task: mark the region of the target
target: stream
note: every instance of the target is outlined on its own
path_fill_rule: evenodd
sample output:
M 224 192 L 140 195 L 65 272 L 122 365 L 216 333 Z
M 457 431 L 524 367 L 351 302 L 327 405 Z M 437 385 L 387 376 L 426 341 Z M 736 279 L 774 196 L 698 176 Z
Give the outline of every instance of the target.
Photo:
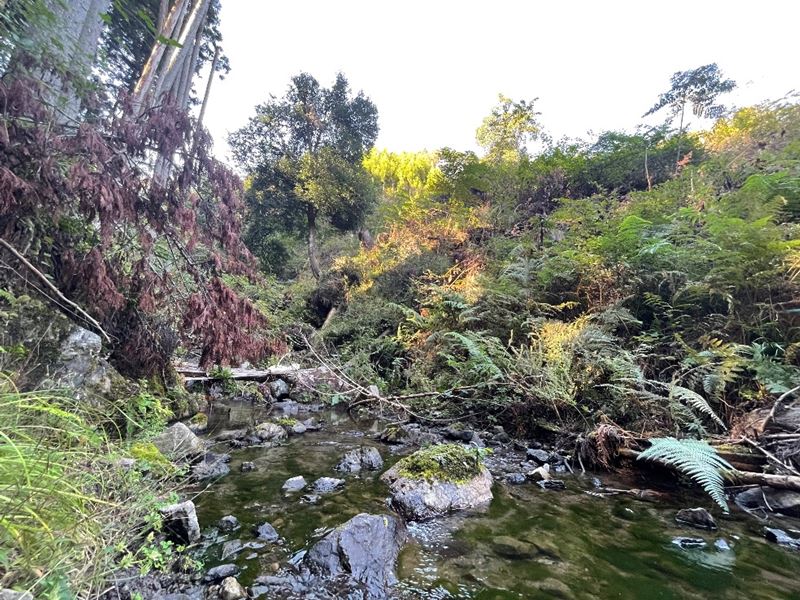
M 800 598 L 800 553 L 788 551 L 764 540 L 760 521 L 735 509 L 727 516 L 718 516 L 719 530 L 712 532 L 678 526 L 674 519 L 677 509 L 694 506 L 712 507 L 706 498 L 679 491 L 658 505 L 623 496 L 602 498 L 589 495 L 595 476 L 611 487 L 634 487 L 632 483 L 604 474 L 565 476 L 566 490 L 544 490 L 532 483 L 509 485 L 496 476 L 493 501 L 487 510 L 452 516 L 409 526 L 410 539 L 398 560 L 396 595 L 400 598 L 465 598 L 484 599 L 537 598 L 618 598 L 622 599 L 735 598 L 763 599 Z M 258 575 L 274 575 L 334 527 L 361 513 L 386 513 L 388 492 L 378 475 L 411 449 L 383 444 L 374 438 L 384 425 L 376 420 L 354 421 L 345 413 L 329 410 L 310 415 L 324 425 L 321 430 L 293 436 L 279 446 L 231 450 L 221 443 L 217 451 L 231 453 L 231 473 L 197 491 L 196 503 L 199 520 L 206 534 L 201 556 L 206 568 L 234 561 L 242 570 L 238 578 L 244 586 L 252 585 Z M 210 414 L 208 435 L 281 416 L 246 404 L 215 408 Z M 343 475 L 333 470 L 344 452 L 363 445 L 376 446 L 385 461 L 382 471 Z M 286 479 L 302 474 L 309 483 L 322 476 L 345 478 L 345 487 L 312 503 L 301 500 L 305 492 L 288 494 L 280 490 Z M 248 549 L 222 561 L 221 549 L 225 540 L 253 541 L 252 527 L 267 520 L 281 535 L 281 544 Z M 213 527 L 225 515 L 234 515 L 242 524 L 241 529 L 224 535 Z M 702 549 L 683 549 L 671 542 L 677 536 L 702 537 L 708 544 Z M 497 452 L 487 460 L 491 470 L 493 460 L 523 460 L 521 452 L 508 450 L 502 459 Z M 257 470 L 242 473 L 240 466 L 243 461 L 253 461 Z M 714 543 L 723 538 L 731 549 L 718 551 Z

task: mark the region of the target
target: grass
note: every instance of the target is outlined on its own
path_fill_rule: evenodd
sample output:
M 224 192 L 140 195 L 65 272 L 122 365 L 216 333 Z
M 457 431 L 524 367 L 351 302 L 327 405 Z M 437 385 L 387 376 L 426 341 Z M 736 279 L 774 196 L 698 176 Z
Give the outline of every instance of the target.
M 53 392 L 19 392 L 8 378 L 0 378 L 0 587 L 31 591 L 36 598 L 93 598 L 99 596 L 110 573 L 121 564 L 143 567 L 147 560 L 147 537 L 158 525 L 157 508 L 165 501 L 173 484 L 168 477 L 157 477 L 147 469 L 125 468 L 116 463 L 128 454 L 125 443 L 112 441 L 103 432 L 103 426 L 85 406 L 66 395 Z

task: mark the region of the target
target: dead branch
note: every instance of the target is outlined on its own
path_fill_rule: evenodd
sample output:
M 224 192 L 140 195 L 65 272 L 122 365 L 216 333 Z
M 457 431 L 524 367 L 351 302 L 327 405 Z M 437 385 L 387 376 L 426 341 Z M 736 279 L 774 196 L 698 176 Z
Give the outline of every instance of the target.
M 19 260 L 21 264 L 33 274 L 62 302 L 75 311 L 80 318 L 94 330 L 103 336 L 108 343 L 112 343 L 109 335 L 96 320 L 77 304 L 65 297 L 57 287 L 39 270 L 9 243 L 0 237 L 0 245 L 7 250 Z

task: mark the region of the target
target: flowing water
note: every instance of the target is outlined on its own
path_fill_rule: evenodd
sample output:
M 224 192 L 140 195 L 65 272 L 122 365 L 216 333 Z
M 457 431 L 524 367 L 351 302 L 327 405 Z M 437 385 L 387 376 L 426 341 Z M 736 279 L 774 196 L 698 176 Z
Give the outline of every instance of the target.
M 664 599 L 697 598 L 800 599 L 800 555 L 764 541 L 758 520 L 738 512 L 718 520 L 720 527 L 715 533 L 682 528 L 673 522 L 677 508 L 709 504 L 703 498 L 673 498 L 671 502 L 657 505 L 622 496 L 600 498 L 584 493 L 592 488 L 591 476 L 566 476 L 567 490 L 546 491 L 533 484 L 511 486 L 496 482 L 493 502 L 484 512 L 463 513 L 421 524 L 410 524 L 411 539 L 399 558 L 397 596 L 405 598 L 577 598 Z M 207 567 L 234 561 L 244 570 L 238 579 L 247 586 L 259 575 L 275 573 L 331 529 L 361 512 L 378 513 L 387 511 L 387 490 L 376 473 L 339 476 L 333 469 L 345 451 L 363 445 L 377 446 L 388 467 L 399 458 L 394 449 L 373 439 L 381 424 L 374 421 L 355 422 L 342 413 L 327 412 L 314 415 L 326 426 L 320 431 L 291 437 L 286 444 L 271 448 L 254 447 L 232 451 L 231 474 L 208 486 L 196 500 L 201 526 L 212 526 L 223 516 L 232 514 L 242 522 L 241 530 L 211 539 L 203 556 Z M 302 493 L 286 494 L 280 489 L 286 479 L 302 474 L 309 483 L 321 476 L 343 477 L 347 482 L 343 490 L 323 496 L 316 505 L 301 501 Z M 227 539 L 252 540 L 251 526 L 268 520 L 282 536 L 282 544 L 244 550 L 234 559 L 220 560 L 221 544 Z M 266 420 L 247 405 L 212 413 L 209 423 L 211 432 Z M 709 544 L 704 548 L 684 550 L 671 543 L 675 536 L 703 537 Z M 254 461 L 257 471 L 240 473 L 241 462 Z M 724 538 L 732 548 L 726 551 L 716 550 L 714 541 Z

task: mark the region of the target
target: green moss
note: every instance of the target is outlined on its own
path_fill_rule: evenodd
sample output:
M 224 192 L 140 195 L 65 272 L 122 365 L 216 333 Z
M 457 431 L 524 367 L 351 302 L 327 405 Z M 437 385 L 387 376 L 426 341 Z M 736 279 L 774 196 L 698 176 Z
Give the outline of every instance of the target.
M 130 448 L 130 456 L 138 461 L 143 461 L 151 465 L 166 465 L 170 464 L 169 460 L 161 453 L 155 445 L 149 442 L 134 442 Z
M 199 412 L 190 418 L 189 423 L 197 426 L 203 428 L 207 427 L 208 421 L 208 415 L 202 412 Z
M 420 450 L 400 460 L 397 464 L 400 475 L 413 479 L 438 480 L 442 481 L 461 482 L 466 481 L 480 474 L 482 469 L 482 458 L 486 451 L 475 448 L 469 448 L 456 444 L 438 444 Z
M 287 427 L 292 427 L 300 422 L 296 419 L 291 417 L 283 417 L 276 420 L 276 424 Z

